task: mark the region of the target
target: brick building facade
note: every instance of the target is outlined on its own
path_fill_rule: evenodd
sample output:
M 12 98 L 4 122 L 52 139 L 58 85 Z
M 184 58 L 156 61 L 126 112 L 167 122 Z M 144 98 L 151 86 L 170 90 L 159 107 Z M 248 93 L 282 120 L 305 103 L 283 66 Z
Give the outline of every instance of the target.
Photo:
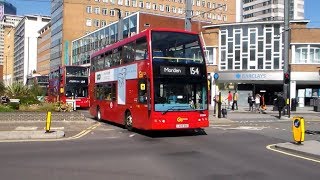
M 121 11 L 122 17 L 127 17 L 137 12 L 145 12 L 151 14 L 179 18 L 184 20 L 185 14 L 185 0 L 166 0 L 146 1 L 126 0 L 122 1 L 107 0 L 99 1 L 77 0 L 67 0 L 63 1 L 57 0 L 53 0 L 51 3 L 52 24 L 51 43 L 51 55 L 50 68 L 55 69 L 60 65 L 67 64 L 71 64 L 71 41 L 83 36 L 89 34 L 102 27 L 110 25 L 118 20 L 118 10 Z M 206 1 L 194 0 L 192 6 L 193 13 L 192 16 L 192 20 L 197 21 L 204 21 L 214 23 L 231 22 L 235 22 L 236 18 L 236 3 L 233 1 L 220 0 L 210 1 Z M 163 22 L 163 25 L 167 26 L 166 22 Z

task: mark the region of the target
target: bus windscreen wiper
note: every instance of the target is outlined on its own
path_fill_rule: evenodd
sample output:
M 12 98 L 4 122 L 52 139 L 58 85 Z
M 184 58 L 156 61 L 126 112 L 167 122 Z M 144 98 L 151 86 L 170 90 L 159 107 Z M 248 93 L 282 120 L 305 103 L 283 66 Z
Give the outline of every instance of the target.
M 171 110 L 187 110 L 186 107 L 187 106 L 173 106 L 169 108 L 165 111 L 161 113 L 163 114 L 163 115 L 170 111 Z M 178 109 L 175 109 L 176 108 Z M 182 108 L 184 109 L 181 109 Z

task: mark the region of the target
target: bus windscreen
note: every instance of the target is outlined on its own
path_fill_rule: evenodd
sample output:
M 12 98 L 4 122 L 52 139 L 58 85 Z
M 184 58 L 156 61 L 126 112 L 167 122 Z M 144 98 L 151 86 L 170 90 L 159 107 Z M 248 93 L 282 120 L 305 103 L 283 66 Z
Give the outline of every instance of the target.
M 170 32 L 154 31 L 152 34 L 152 54 L 154 62 L 160 61 L 164 61 L 186 63 L 191 63 L 204 64 L 204 57 L 201 48 L 199 37 L 198 35 L 192 34 L 174 32 Z

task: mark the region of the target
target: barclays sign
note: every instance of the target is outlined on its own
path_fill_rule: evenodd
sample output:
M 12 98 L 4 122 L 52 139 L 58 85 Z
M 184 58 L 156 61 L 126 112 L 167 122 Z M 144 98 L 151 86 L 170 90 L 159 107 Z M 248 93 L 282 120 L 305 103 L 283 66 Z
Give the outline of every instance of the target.
M 246 74 L 242 73 L 238 73 L 234 75 L 236 76 L 235 77 L 236 79 L 249 80 L 262 80 L 267 78 L 267 74 L 263 73 L 244 73 Z
M 283 81 L 283 71 L 279 70 L 275 71 L 271 71 L 259 72 L 250 71 L 252 72 L 245 71 L 247 72 L 226 72 L 220 71 L 219 74 L 219 81 L 222 82 L 231 82 L 233 81 L 238 82 L 245 81 L 243 82 L 254 81 Z

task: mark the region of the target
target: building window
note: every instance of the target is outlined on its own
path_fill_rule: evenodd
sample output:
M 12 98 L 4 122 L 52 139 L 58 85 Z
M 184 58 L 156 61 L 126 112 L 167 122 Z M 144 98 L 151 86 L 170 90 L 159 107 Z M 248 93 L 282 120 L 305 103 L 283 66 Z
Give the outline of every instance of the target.
M 125 16 L 129 16 L 130 14 L 130 12 L 129 11 L 125 11 Z
M 87 6 L 86 9 L 87 14 L 88 13 L 92 13 L 92 7 L 91 6 Z
M 227 16 L 225 14 L 223 17 L 223 21 L 227 21 Z
M 96 27 L 100 27 L 100 20 L 94 20 L 94 26 Z
M 143 1 L 139 1 L 139 6 L 140 8 L 144 8 L 144 2 Z
M 107 15 L 108 13 L 108 12 L 107 8 L 102 8 L 102 13 L 103 15 Z
M 151 9 L 151 3 L 150 2 L 146 2 L 146 9 Z
M 95 0 L 95 2 L 100 2 L 100 0 Z
M 101 20 L 101 27 L 107 26 L 105 25 L 107 24 L 105 20 Z
M 309 63 L 311 64 L 316 63 L 320 63 L 320 45 L 296 45 L 295 48 L 295 63 L 300 63 L 304 64 Z
M 164 11 L 164 5 L 160 4 L 159 6 L 159 10 L 162 11 Z
M 172 12 L 175 13 L 177 12 L 177 9 L 174 7 L 172 7 Z
M 320 63 L 320 45 L 311 45 L 310 48 L 310 62 L 313 63 Z
M 115 16 L 115 10 L 110 10 L 110 16 Z
M 118 5 L 123 5 L 123 0 L 118 0 Z
M 137 1 L 136 0 L 132 0 L 132 5 L 133 7 L 137 7 Z
M 108 0 L 104 0 L 101 2 L 108 3 Z
M 170 8 L 169 5 L 166 5 L 166 12 L 170 13 L 168 12 L 170 12 Z
M 100 14 L 100 8 L 99 7 L 95 7 L 94 11 L 96 15 L 97 14 Z
M 155 3 L 153 3 L 152 8 L 153 10 L 157 10 L 157 4 Z
M 281 37 L 276 38 L 275 32 L 272 31 L 273 27 L 265 25 L 254 25 L 249 26 L 249 27 L 245 25 L 241 26 L 231 26 L 225 27 L 220 29 L 220 43 L 219 70 L 265 70 L 282 69 L 282 55 L 280 47 L 282 47 L 282 41 Z M 306 59 L 308 56 L 305 55 L 307 51 L 297 50 L 296 54 L 294 54 L 295 49 L 293 47 L 293 59 Z M 283 28 L 277 25 L 277 29 L 281 31 Z M 271 43 L 268 43 L 268 38 L 271 38 Z M 305 56 L 301 58 L 300 52 Z M 268 36 L 265 34 L 270 33 Z
M 86 19 L 86 26 L 92 26 L 92 20 L 90 19 Z
M 207 64 L 216 64 L 216 48 L 212 47 L 206 47 L 205 50 L 205 57 Z
M 125 0 L 125 6 L 130 6 L 130 0 Z
M 211 8 L 211 2 L 207 2 L 207 8 Z
M 197 0 L 196 2 L 196 6 L 200 6 L 200 0 Z

